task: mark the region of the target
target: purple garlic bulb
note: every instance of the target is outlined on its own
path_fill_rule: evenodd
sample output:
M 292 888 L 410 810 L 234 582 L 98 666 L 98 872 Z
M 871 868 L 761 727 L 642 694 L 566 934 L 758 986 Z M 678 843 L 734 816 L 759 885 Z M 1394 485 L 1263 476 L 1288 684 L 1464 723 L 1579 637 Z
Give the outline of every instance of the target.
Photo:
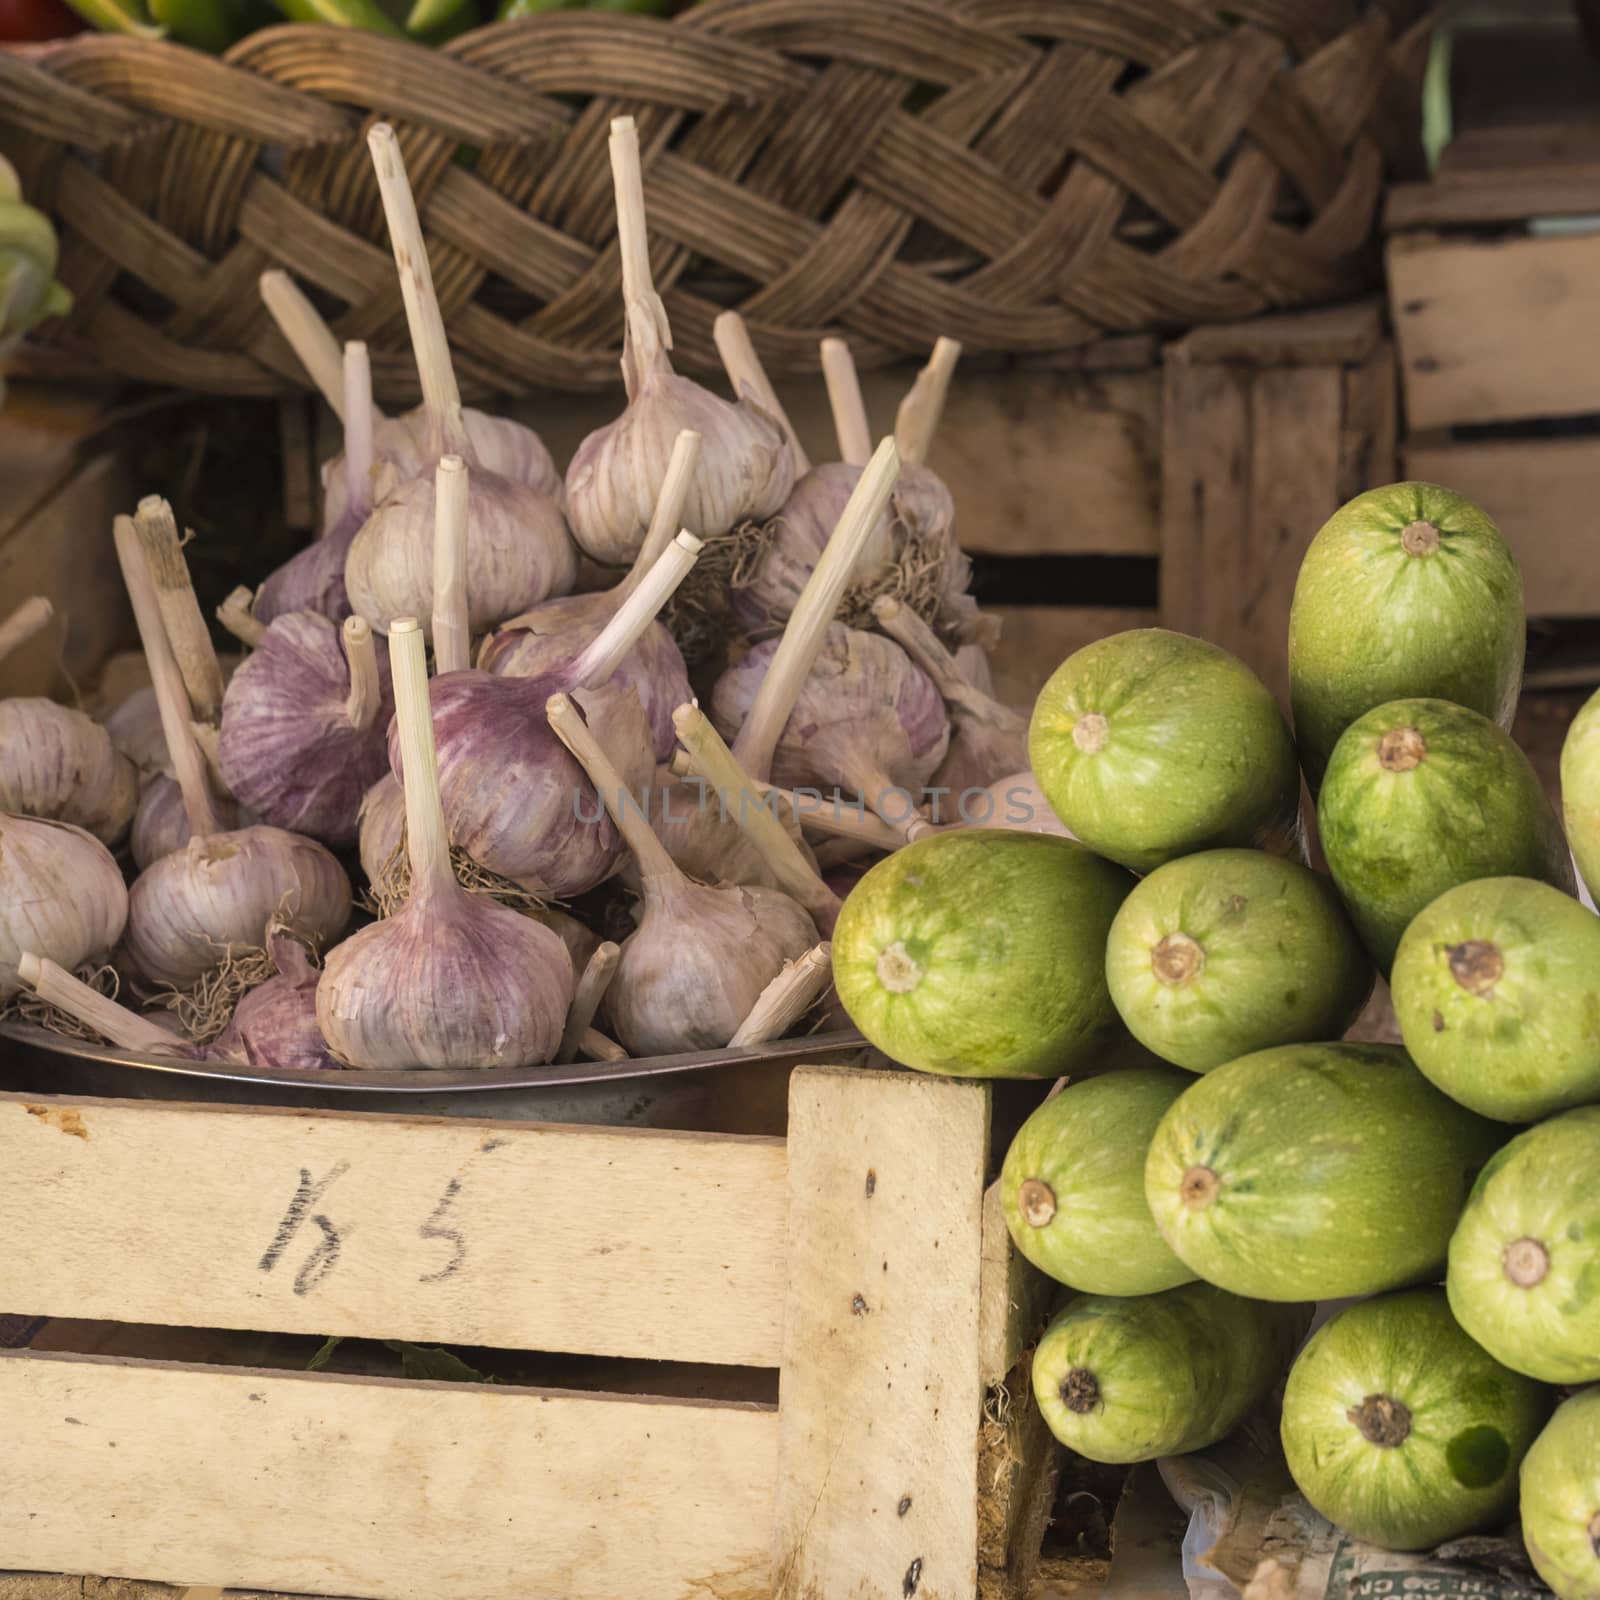
M 376 653 L 370 627 L 359 617 L 347 617 L 342 627 L 313 612 L 293 612 L 277 618 L 228 686 L 223 703 L 220 756 L 223 778 L 237 801 L 271 825 L 308 835 L 338 848 L 356 843 L 361 799 L 387 767 L 386 733 L 393 706 L 387 663 Z
M 772 759 L 771 781 L 789 789 L 842 789 L 856 794 L 893 826 L 903 825 L 944 758 L 951 733 L 938 687 L 893 640 L 832 623 L 778 740 Z M 732 741 L 745 720 L 781 640 L 775 637 L 758 644 L 719 678 L 712 692 L 711 718 L 723 737 Z
M 268 948 L 279 973 L 247 992 L 239 1001 L 227 1028 L 214 1040 L 205 1055 L 209 1059 L 274 1070 L 317 1070 L 338 1068 L 322 1036 L 316 1019 L 316 992 L 321 975 L 299 941 L 278 931 L 268 935 Z
M 183 848 L 193 833 L 180 785 L 169 772 L 156 772 L 145 779 L 131 833 L 130 848 L 135 865 L 142 871 L 161 857 Z M 232 797 L 213 795 L 218 822 L 227 830 L 248 826 L 261 819 L 242 813 Z

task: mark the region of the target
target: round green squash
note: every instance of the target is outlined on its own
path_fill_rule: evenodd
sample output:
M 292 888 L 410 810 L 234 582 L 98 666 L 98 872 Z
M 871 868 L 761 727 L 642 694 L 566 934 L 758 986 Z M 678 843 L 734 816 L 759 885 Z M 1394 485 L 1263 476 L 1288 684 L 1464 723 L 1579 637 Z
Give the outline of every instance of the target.
M 1157 1055 L 1192 1072 L 1205 1072 L 1245 1054 L 1282 1044 L 1340 1037 L 1359 1014 L 1373 988 L 1374 971 L 1331 883 L 1299 863 L 1251 850 L 1224 849 L 1188 856 L 1160 867 L 1137 885 L 1116 915 L 1106 949 L 1107 978 L 1113 1001 L 1133 1036 Z
M 1141 873 L 1190 852 L 1226 845 L 1257 846 L 1291 854 L 1299 847 L 1299 780 L 1293 741 L 1275 699 L 1242 662 L 1212 644 L 1164 629 L 1143 629 L 1115 634 L 1076 651 L 1051 675 L 1036 701 L 1029 732 L 1030 767 L 1051 807 L 1072 834 L 1103 855 Z
M 1457 1105 L 1427 1083 L 1398 1046 L 1334 1043 L 1289 1045 L 1245 1056 L 1196 1080 L 1166 1113 L 1155 1135 L 1146 1166 L 1146 1194 L 1157 1225 L 1178 1256 L 1204 1279 L 1236 1294 L 1273 1301 L 1327 1300 L 1376 1293 L 1422 1280 L 1442 1267 L 1453 1229 L 1475 1177 L 1505 1133 Z
M 1267 1305 L 1244 1300 L 1202 1283 L 1191 1283 L 1156 1294 L 1132 1298 L 1081 1296 L 1070 1301 L 1052 1322 L 1033 1355 L 1032 1381 L 1041 1413 L 1057 1440 L 1079 1454 L 1105 1464 L 1133 1463 L 1202 1449 L 1228 1435 L 1277 1384 L 1310 1320 L 1309 1307 Z
M 1576 1105 L 1600 1101 L 1600 919 L 1571 897 L 1543 882 L 1508 877 L 1481 879 L 1446 891 L 1412 920 L 1399 945 L 1390 979 L 1394 1009 L 1408 1051 L 1423 1074 L 1452 1098 L 1480 1114 L 1508 1122 L 1527 1123 Z
M 1593 898 L 1600 889 L 1600 691 L 1588 700 L 1571 723 L 1563 745 L 1560 762 L 1560 784 L 1565 825 L 1571 849 L 1584 882 Z
M 1485 1166 L 1475 1185 L 1450 1243 L 1447 1284 L 1451 1306 L 1459 1322 L 1484 1348 L 1513 1369 L 1550 1382 L 1570 1384 L 1600 1380 L 1600 1105 L 1572 1110 L 1519 1134 Z
M 1346 727 L 1373 707 L 1401 698 L 1436 697 L 1466 706 L 1510 728 L 1526 652 L 1522 583 L 1515 560 L 1495 524 L 1472 502 L 1444 488 L 1415 481 L 1372 489 L 1344 505 L 1319 531 L 1302 562 L 1292 602 L 1289 631 L 1289 666 L 1295 734 L 1311 791 L 1317 795 L 1331 751 Z
M 893 1060 L 921 1071 L 967 1077 L 1056 1077 L 1091 1059 L 1103 1046 L 1126 1037 L 1106 989 L 1103 952 L 1111 920 L 1134 882 L 1129 874 L 1077 842 L 1049 835 L 991 830 L 943 832 L 923 839 L 877 862 L 850 890 L 832 935 L 833 978 L 840 1001 L 859 1031 Z
M 1013 1139 L 1002 1167 L 999 1192 L 1008 1228 L 1020 1253 L 1043 1273 L 1081 1292 L 1121 1296 L 1151 1294 L 1192 1280 L 1196 1275 L 1181 1263 L 1159 1234 L 1145 1199 L 1143 1174 L 1150 1141 L 1163 1114 L 1191 1080 L 1184 1073 L 1164 1066 L 1115 1071 L 1069 1085 L 1035 1109 Z
M 1551 1391 L 1495 1361 L 1457 1326 L 1441 1289 L 1424 1287 L 1367 1300 L 1342 1310 L 1312 1336 L 1292 1366 L 1285 1392 L 1280 1434 L 1290 1472 L 1305 1498 L 1318 1512 L 1356 1537 L 1392 1550 L 1423 1550 L 1505 1519 L 1516 1503 L 1520 1462 L 1551 1411 Z
M 1320 835 L 1329 869 L 1368 951 L 1385 975 L 1409 921 L 1446 890 L 1481 877 L 1531 877 L 1575 893 L 1571 859 L 1557 818 L 1527 758 L 1501 729 L 1478 713 L 1436 698 L 1393 701 L 1364 713 L 1343 732 L 1330 760 L 1317 807 Z
M 1560 1406 L 1526 1456 L 1522 1466 L 1520 1501 L 1523 1533 L 1534 1567 L 1560 1600 L 1600 1600 L 1600 1388 L 1591 1388 L 1571 1397 Z

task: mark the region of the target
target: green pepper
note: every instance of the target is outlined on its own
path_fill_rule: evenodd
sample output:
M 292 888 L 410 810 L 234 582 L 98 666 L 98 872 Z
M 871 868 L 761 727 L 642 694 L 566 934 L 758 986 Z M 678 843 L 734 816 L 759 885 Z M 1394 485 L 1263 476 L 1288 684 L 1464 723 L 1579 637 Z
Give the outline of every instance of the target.
M 402 28 L 373 0 L 274 0 L 286 18 L 292 21 L 362 29 L 391 36 L 402 36 Z
M 670 9 L 670 0 L 502 0 L 498 14 L 500 20 L 510 20 L 562 9 L 582 9 L 615 13 L 662 14 Z
M 147 0 L 157 22 L 163 25 L 174 40 L 199 50 L 220 54 L 243 36 L 243 28 L 224 0 Z
M 101 31 L 122 33 L 149 39 L 163 38 L 167 32 L 166 28 L 153 21 L 139 0 L 67 0 L 73 10 L 93 27 Z

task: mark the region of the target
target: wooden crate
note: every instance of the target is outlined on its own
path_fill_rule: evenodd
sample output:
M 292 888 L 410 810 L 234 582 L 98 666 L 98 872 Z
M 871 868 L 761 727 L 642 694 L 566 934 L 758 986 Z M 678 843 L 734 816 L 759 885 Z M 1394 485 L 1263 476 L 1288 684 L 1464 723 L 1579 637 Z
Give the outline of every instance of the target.
M 991 1187 L 989 1087 L 889 1071 L 802 1066 L 791 1079 L 787 1138 L 0 1095 L 0 1278 L 9 1312 L 58 1320 L 0 1358 L 0 1568 L 375 1600 L 839 1600 L 859 1594 L 946 1600 L 1019 1594 L 1036 1557 L 1053 1486 L 1054 1452 L 1031 1400 L 1026 1361 L 1050 1287 L 1014 1255 Z M 547 1352 L 556 1377 L 545 1387 L 397 1381 L 304 1372 L 305 1355 L 327 1334 Z
M 1504 530 L 1522 565 L 1529 614 L 1551 618 L 1600 615 L 1600 517 L 1591 486 L 1600 479 L 1600 369 L 1592 359 L 1600 335 L 1600 121 L 1590 114 L 1570 120 L 1475 130 L 1456 139 L 1445 151 L 1434 181 L 1393 189 L 1387 207 L 1389 294 L 1399 351 L 1407 433 L 1403 453 L 1406 473 L 1455 487 L 1482 504 Z

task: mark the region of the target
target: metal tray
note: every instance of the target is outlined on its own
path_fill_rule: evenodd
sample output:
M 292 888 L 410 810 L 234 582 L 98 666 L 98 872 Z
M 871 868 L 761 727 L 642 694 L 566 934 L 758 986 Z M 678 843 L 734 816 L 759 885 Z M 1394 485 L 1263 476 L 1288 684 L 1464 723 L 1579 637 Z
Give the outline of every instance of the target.
M 264 1070 L 143 1055 L 134 1051 L 84 1044 L 26 1025 L 0 1024 L 0 1091 L 44 1094 L 77 1094 L 128 1099 L 200 1100 L 217 1103 L 595 1124 L 782 1132 L 785 1089 L 790 1068 L 801 1063 L 873 1056 L 861 1034 L 848 1029 L 787 1039 L 749 1049 L 689 1053 L 608 1063 L 601 1062 L 450 1072 Z

